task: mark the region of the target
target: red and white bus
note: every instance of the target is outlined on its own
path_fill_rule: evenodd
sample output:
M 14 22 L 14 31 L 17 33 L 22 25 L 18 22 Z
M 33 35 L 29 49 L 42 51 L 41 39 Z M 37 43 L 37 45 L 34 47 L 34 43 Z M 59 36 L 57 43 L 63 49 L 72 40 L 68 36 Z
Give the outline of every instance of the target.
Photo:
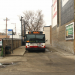
M 33 50 L 38 50 L 45 51 L 45 35 L 44 31 L 32 31 L 30 32 L 26 32 L 26 50 L 30 51 Z

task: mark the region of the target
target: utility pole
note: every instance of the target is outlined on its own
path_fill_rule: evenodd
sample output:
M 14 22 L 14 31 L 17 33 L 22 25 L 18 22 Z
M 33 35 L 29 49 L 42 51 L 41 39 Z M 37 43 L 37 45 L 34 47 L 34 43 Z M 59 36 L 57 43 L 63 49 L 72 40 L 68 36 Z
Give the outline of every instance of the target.
M 20 19 L 21 23 L 21 47 L 22 45 L 23 40 L 22 29 L 22 19 L 23 17 L 21 15 L 21 21 Z
M 24 41 L 26 46 L 26 41 L 25 43 L 26 38 L 25 40 L 26 35 L 26 31 L 25 24 L 25 20 L 24 23 Z
M 24 22 L 24 42 L 25 40 L 25 20 Z
M 7 18 L 3 20 L 5 21 L 6 19 L 6 39 L 7 37 L 7 21 L 10 20 L 6 17 Z

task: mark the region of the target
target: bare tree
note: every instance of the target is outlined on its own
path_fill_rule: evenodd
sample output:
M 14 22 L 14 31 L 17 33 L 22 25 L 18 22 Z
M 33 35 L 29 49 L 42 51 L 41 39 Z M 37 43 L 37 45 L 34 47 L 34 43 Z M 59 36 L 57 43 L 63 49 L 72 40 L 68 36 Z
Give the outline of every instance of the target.
M 37 31 L 41 30 L 41 29 L 44 25 L 43 15 L 41 10 L 39 10 L 35 12 L 31 11 L 27 11 L 23 12 L 24 16 L 23 19 L 24 17 L 23 22 L 23 26 L 25 21 L 25 27 L 27 31 Z

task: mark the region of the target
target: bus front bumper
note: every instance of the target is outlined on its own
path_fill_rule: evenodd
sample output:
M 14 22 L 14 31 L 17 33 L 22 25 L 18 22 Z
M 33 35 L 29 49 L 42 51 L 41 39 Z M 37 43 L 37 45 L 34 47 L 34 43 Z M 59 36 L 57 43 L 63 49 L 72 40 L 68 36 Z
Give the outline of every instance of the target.
M 32 50 L 36 50 L 40 51 L 41 50 L 45 51 L 45 48 L 27 48 L 25 49 L 31 51 Z

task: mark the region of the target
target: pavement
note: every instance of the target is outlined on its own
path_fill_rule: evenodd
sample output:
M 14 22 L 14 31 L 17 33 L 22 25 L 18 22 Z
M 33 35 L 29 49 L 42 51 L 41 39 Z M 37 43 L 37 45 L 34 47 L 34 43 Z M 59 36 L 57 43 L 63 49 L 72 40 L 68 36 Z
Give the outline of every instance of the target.
M 46 48 L 50 49 L 51 51 L 54 50 L 52 51 L 57 51 L 60 55 L 65 56 L 73 56 L 75 55 L 71 53 L 66 51 L 67 50 L 60 49 L 62 48 L 53 47 L 52 45 L 48 44 L 46 44 Z M 19 47 L 12 51 L 14 52 L 9 55 L 16 56 L 24 55 L 25 51 L 26 53 L 25 46 L 21 46 Z
M 25 51 L 25 46 L 21 46 L 19 47 L 12 51 L 14 52 L 9 55 L 16 56 L 19 55 L 17 56 L 23 55 L 24 55 L 24 54 L 26 50 Z
M 9 64 L 11 65 L 3 65 L 1 66 L 1 64 L 0 65 L 1 67 L 0 69 L 0 75 L 75 75 L 75 66 L 74 68 L 75 64 L 75 55 L 72 54 L 68 52 L 63 50 L 56 47 L 54 47 L 50 45 L 46 45 L 46 49 L 45 52 L 28 52 L 27 50 L 25 54 L 24 52 L 24 55 L 17 56 L 13 55 L 14 56 L 10 55 L 12 56 L 7 56 L 3 58 L 0 59 L 0 64 L 1 62 L 3 64 Z M 12 62 L 14 64 L 11 64 Z M 24 47 L 23 48 L 24 50 Z M 5 68 L 2 68 L 3 67 Z
M 47 43 L 46 48 L 53 49 L 60 53 L 62 55 L 68 56 L 69 55 L 75 55 L 67 51 L 57 47 L 53 47 L 52 45 L 48 44 Z
M 57 51 L 57 53 L 63 57 L 68 58 L 75 60 L 75 55 L 74 54 L 62 49 L 57 47 L 53 47 L 52 45 L 48 44 L 47 43 L 46 48 L 47 48 L 52 51 L 53 50 Z
M 25 46 L 21 46 L 19 47 L 14 50 L 13 49 L 13 53 L 9 54 L 4 57 L 0 57 L 0 63 L 4 63 L 5 62 L 6 63 L 18 61 L 26 61 L 26 59 L 24 60 L 22 60 L 22 58 L 24 55 L 26 51 L 25 48 Z M 14 56 L 14 57 L 13 58 L 13 56 Z M 18 58 L 18 56 L 19 56 L 19 57 Z

